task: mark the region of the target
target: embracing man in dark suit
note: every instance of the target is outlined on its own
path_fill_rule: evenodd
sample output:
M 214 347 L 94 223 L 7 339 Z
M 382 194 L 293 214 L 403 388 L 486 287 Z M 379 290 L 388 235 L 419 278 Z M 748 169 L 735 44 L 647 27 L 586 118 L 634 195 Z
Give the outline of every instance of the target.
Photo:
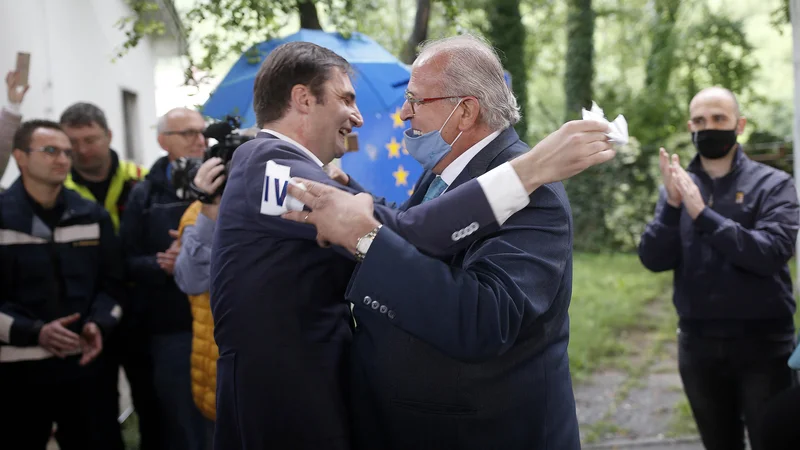
M 580 443 L 567 352 L 569 333 L 568 311 L 572 285 L 572 217 L 566 191 L 556 177 L 538 184 L 526 207 L 464 249 L 444 258 L 418 248 L 372 213 L 368 196 L 352 196 L 303 179 L 307 191 L 289 187 L 289 192 L 308 206 L 312 213 L 292 212 L 285 217 L 316 225 L 319 240 L 348 248 L 362 260 L 356 267 L 345 294 L 353 304 L 356 323 L 352 348 L 351 382 L 353 437 L 358 449 L 579 449 Z M 406 133 L 406 149 L 426 168 L 407 206 L 427 205 L 431 198 L 446 199 L 478 176 L 530 156 L 548 139 L 529 152 L 512 127 L 520 119 L 516 100 L 504 82 L 502 68 L 494 49 L 476 37 L 461 36 L 428 43 L 415 61 L 402 114 L 412 125 Z M 595 146 L 603 142 L 602 133 L 595 131 Z
M 211 261 L 211 303 L 220 355 L 217 365 L 217 418 L 214 448 L 350 449 L 351 431 L 363 425 L 350 422 L 349 393 L 349 366 L 352 322 L 345 292 L 360 255 L 341 245 L 327 248 L 310 223 L 316 212 L 298 211 L 302 206 L 287 194 L 290 177 L 307 178 L 312 194 L 321 188 L 341 189 L 350 198 L 364 190 L 342 172 L 330 178 L 328 164 L 345 153 L 344 136 L 362 123 L 351 81 L 349 64 L 335 53 L 310 43 L 296 42 L 283 45 L 270 52 L 257 75 L 254 88 L 254 107 L 261 132 L 236 150 L 220 207 Z M 524 156 L 477 177 L 463 182 L 446 195 L 421 205 L 397 209 L 369 196 L 369 217 L 375 217 L 401 240 L 443 260 L 466 251 L 474 241 L 505 229 L 504 222 L 531 202 L 529 196 L 542 183 L 565 178 L 614 156 L 606 137 L 607 125 L 598 122 L 582 121 L 566 125 Z M 385 306 L 369 304 L 382 319 L 396 315 Z M 553 223 L 555 237 L 569 230 L 566 215 L 562 223 Z M 297 223 L 279 217 L 292 210 L 298 214 Z M 549 254 L 538 255 L 549 262 L 554 257 Z M 555 222 L 548 211 L 543 212 L 545 219 Z M 501 142 L 519 141 L 506 135 Z M 419 100 L 415 108 L 429 108 Z M 555 268 L 546 275 L 557 277 Z M 568 265 L 566 257 L 559 265 Z

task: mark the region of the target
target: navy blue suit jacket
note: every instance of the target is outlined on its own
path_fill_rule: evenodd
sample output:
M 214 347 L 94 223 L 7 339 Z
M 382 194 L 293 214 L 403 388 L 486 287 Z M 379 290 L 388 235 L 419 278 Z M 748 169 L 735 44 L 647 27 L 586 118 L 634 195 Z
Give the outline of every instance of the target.
M 578 428 L 567 353 L 569 324 L 567 312 L 571 295 L 572 273 L 572 218 L 567 196 L 561 182 L 537 188 L 528 207 L 514 215 L 499 229 L 450 258 L 439 260 L 425 255 L 392 230 L 382 228 L 354 275 L 346 295 L 355 305 L 356 328 L 352 351 L 352 395 L 356 449 L 579 449 Z M 530 149 L 509 127 L 477 155 L 452 185 L 456 187 Z M 418 203 L 435 175 L 425 173 L 410 204 Z M 439 199 L 456 193 L 448 190 Z
M 260 213 L 267 160 L 290 167 L 290 175 L 329 184 L 354 193 L 359 190 L 334 183 L 320 167 L 297 147 L 262 132 L 236 150 L 220 208 L 212 249 L 211 276 L 211 303 L 220 355 L 217 365 L 217 413 L 215 449 L 307 448 L 336 450 L 349 448 L 349 430 L 347 405 L 347 365 L 352 323 L 349 304 L 343 296 L 355 263 L 343 250 L 320 248 L 315 241 L 316 232 L 313 226 L 289 221 Z M 452 254 L 469 245 L 469 241 L 498 229 L 495 218 L 479 184 L 475 181 L 463 186 L 446 199 L 438 199 L 420 207 L 402 211 L 376 204 L 375 215 L 384 225 L 431 254 Z M 478 223 L 478 230 L 466 239 L 454 239 L 454 232 Z

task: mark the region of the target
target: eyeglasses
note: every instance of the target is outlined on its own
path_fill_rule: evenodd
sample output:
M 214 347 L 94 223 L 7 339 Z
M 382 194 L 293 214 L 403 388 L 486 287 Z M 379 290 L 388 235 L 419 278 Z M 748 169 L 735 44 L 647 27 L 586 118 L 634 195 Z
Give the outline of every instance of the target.
M 415 105 L 422 105 L 433 102 L 441 100 L 452 99 L 457 99 L 464 98 L 464 96 L 451 96 L 439 97 L 419 98 L 415 98 L 408 90 L 405 94 L 406 101 L 410 104 L 412 111 L 412 115 L 415 115 Z
M 30 148 L 26 150 L 27 153 L 36 152 L 40 152 L 54 159 L 58 158 L 62 153 L 68 158 L 72 160 L 73 153 L 73 149 L 62 149 L 57 147 L 51 146 L 46 146 L 39 149 Z
M 195 137 L 199 135 L 203 136 L 204 130 L 194 129 L 184 129 L 186 130 L 174 131 L 165 131 L 161 134 L 168 135 L 179 135 L 185 139 L 190 139 Z

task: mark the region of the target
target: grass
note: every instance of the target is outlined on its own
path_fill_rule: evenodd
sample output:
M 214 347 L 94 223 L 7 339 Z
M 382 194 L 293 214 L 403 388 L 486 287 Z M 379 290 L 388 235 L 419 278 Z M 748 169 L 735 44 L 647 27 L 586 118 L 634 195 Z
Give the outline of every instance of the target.
M 677 437 L 698 435 L 697 429 L 688 400 L 685 396 L 676 404 L 675 409 L 671 418 L 667 435 L 669 437 Z
M 650 327 L 654 325 L 643 321 L 646 306 L 654 300 L 669 302 L 668 293 L 672 277 L 670 272 L 657 274 L 651 273 L 643 267 L 635 254 L 596 254 L 576 253 L 574 258 L 573 291 L 570 313 L 571 326 L 569 351 L 571 372 L 576 382 L 585 381 L 595 370 L 622 360 L 630 351 L 629 344 L 621 337 L 626 331 Z M 674 329 L 674 323 L 669 325 Z

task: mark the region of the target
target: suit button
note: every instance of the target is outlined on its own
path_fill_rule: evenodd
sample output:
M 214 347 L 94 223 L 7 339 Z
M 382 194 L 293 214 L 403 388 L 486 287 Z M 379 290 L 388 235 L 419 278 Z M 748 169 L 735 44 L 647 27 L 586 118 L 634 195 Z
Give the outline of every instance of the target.
M 384 305 L 381 305 L 379 311 L 384 314 L 388 311 L 388 307 Z
M 371 304 L 371 308 L 374 309 L 378 309 L 380 305 L 378 301 L 373 301 Z
M 363 301 L 365 305 L 370 305 L 370 304 L 372 301 L 371 297 L 367 296 L 365 296 Z
M 388 312 L 388 316 L 390 319 L 394 319 L 396 315 L 394 311 L 390 310 Z

